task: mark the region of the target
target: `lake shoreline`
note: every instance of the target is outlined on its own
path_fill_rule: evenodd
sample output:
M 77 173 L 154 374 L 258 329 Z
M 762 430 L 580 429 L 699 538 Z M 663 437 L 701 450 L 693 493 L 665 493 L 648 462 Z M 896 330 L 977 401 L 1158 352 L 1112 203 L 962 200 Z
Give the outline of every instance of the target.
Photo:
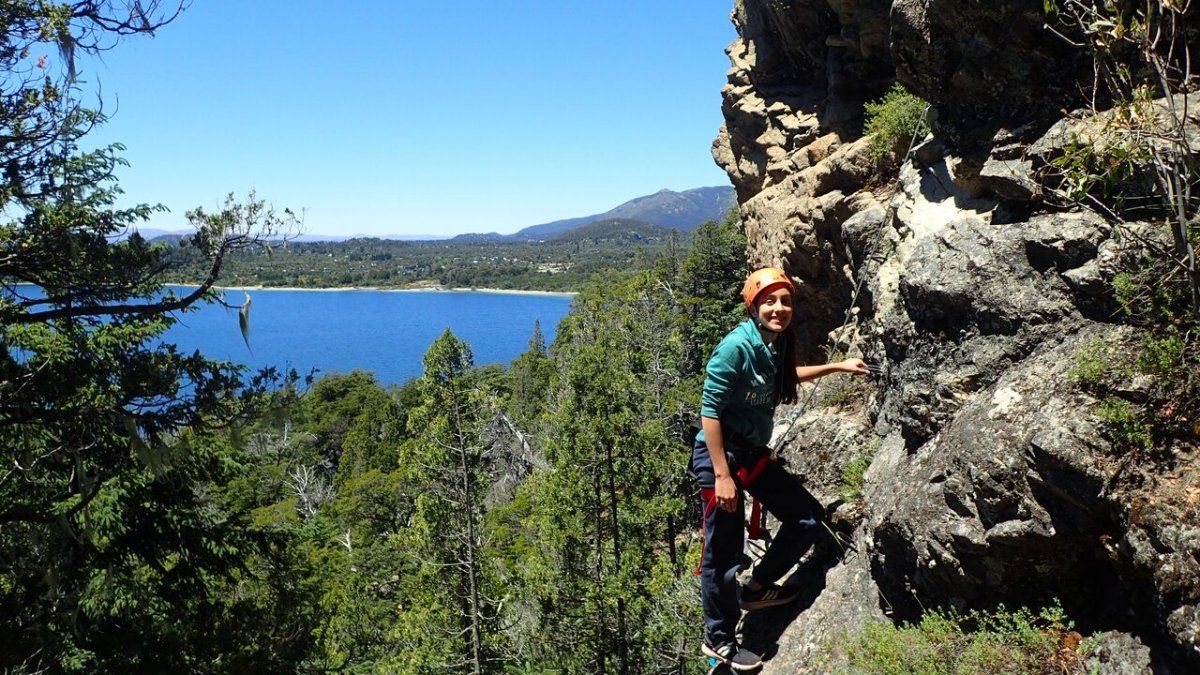
M 391 292 L 442 292 L 451 293 L 474 292 L 496 294 L 571 297 L 577 296 L 579 292 L 563 291 L 522 290 L 510 289 L 432 286 L 428 287 L 404 288 L 360 286 L 338 287 L 291 287 L 254 285 L 256 286 L 236 286 L 214 285 L 217 290 L 266 291 L 301 291 L 334 292 L 372 291 Z M 190 287 L 197 287 L 197 284 L 173 283 L 168 285 Z
M 236 286 L 214 285 L 213 288 L 220 290 L 265 291 L 307 291 L 330 292 L 372 291 L 393 292 L 446 292 L 451 293 L 474 292 L 494 294 L 526 295 L 537 296 L 570 297 L 578 295 L 577 291 L 551 291 L 461 287 L 447 287 L 437 286 L 406 288 L 360 286 L 338 287 L 293 287 L 256 285 L 252 286 Z M 179 287 L 198 288 L 199 284 L 170 282 L 162 285 Z M 15 286 L 37 286 L 28 282 L 17 282 Z

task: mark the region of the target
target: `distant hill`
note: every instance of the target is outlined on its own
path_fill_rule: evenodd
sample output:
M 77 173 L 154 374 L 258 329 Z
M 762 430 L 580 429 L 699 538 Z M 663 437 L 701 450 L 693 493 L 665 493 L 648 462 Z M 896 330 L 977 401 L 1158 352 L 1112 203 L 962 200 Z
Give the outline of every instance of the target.
M 717 186 L 692 189 L 680 192 L 663 189 L 653 194 L 633 199 L 601 214 L 555 221 L 525 228 L 509 236 L 518 240 L 552 239 L 557 235 L 582 225 L 596 221 L 618 219 L 634 220 L 683 231 L 691 231 L 705 221 L 722 219 L 735 204 L 733 188 L 728 186 Z
M 626 244 L 646 244 L 666 241 L 674 230 L 654 224 L 628 219 L 604 219 L 574 228 L 553 238 L 553 242 L 580 242 Z
M 627 201 L 603 213 L 554 221 L 524 228 L 513 234 L 505 235 L 494 232 L 461 234 L 453 237 L 441 235 L 338 235 L 302 234 L 292 240 L 296 243 L 319 242 L 340 242 L 363 237 L 404 241 L 445 241 L 464 244 L 488 244 L 506 242 L 551 240 L 564 233 L 591 223 L 619 220 L 630 221 L 689 232 L 708 220 L 721 220 L 736 204 L 733 188 L 728 185 L 698 188 L 677 192 L 667 189 Z M 192 234 L 194 230 L 165 230 L 142 228 L 141 233 L 145 239 L 175 243 L 180 237 Z M 123 240 L 127 232 L 113 238 Z
M 150 243 L 165 243 L 176 247 L 184 237 L 191 236 L 192 233 L 185 234 L 181 233 L 169 233 L 159 234 L 152 237 L 148 237 L 146 231 L 141 232 L 142 236 L 147 238 Z
M 496 243 L 506 241 L 510 237 L 494 232 L 487 233 L 469 233 L 457 235 L 446 240 L 446 241 L 455 243 L 476 244 Z
M 323 242 L 339 242 L 362 238 L 376 238 L 385 240 L 406 241 L 436 241 L 449 239 L 450 236 L 426 234 L 409 235 L 395 234 L 376 235 L 372 234 L 330 235 L 303 233 L 289 240 L 296 243 Z M 138 232 L 148 241 L 171 243 L 177 243 L 180 238 L 195 234 L 195 229 L 171 230 L 165 230 L 153 228 L 137 228 Z M 130 231 L 125 231 L 113 237 L 112 241 L 121 241 L 128 237 Z

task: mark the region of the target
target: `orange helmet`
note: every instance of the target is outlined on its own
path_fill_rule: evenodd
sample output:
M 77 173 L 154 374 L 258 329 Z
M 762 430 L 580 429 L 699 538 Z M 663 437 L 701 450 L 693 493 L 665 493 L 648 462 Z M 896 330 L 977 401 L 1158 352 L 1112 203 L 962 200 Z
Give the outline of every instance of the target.
M 763 293 L 782 286 L 788 288 L 791 293 L 795 295 L 796 289 L 792 281 L 782 269 L 773 267 L 757 269 L 748 276 L 742 290 L 742 295 L 747 309 L 753 309 L 755 301 Z

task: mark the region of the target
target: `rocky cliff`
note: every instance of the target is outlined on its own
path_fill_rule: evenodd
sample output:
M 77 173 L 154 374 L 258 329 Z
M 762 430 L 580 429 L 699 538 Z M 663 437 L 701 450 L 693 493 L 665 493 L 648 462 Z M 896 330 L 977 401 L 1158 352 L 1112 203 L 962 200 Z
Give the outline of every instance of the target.
M 797 315 L 809 353 L 854 352 L 884 366 L 882 376 L 833 395 L 822 391 L 784 417 L 803 415 L 782 452 L 828 504 L 846 545 L 823 546 L 799 571 L 811 592 L 796 606 L 750 619 L 746 639 L 769 656 L 767 672 L 813 672 L 836 668 L 838 636 L 871 619 L 912 620 L 929 607 L 981 608 L 1060 602 L 1084 630 L 1102 635 L 1092 660 L 1101 672 L 1200 672 L 1200 452 L 1186 443 L 1161 450 L 1152 460 L 1132 456 L 1106 438 L 1093 412 L 1097 402 L 1076 383 L 1072 371 L 1079 353 L 1094 344 L 1122 345 L 1131 338 L 1114 313 L 1110 283 L 1123 261 L 1137 252 L 1098 214 L 1051 206 L 1042 193 L 1037 173 L 1065 143 L 1063 115 L 1093 75 L 1089 57 L 1046 30 L 1041 0 L 982 2 L 937 0 L 737 0 L 732 17 L 740 37 L 727 49 L 732 65 L 723 94 L 724 123 L 712 151 L 736 188 L 752 265 L 781 264 L 802 281 Z M 862 132 L 863 102 L 879 97 L 895 80 L 928 102 L 934 130 L 907 158 L 872 159 Z M 860 500 L 837 503 L 840 469 L 860 455 L 872 458 Z M 1130 380 L 1130 397 L 1150 385 Z

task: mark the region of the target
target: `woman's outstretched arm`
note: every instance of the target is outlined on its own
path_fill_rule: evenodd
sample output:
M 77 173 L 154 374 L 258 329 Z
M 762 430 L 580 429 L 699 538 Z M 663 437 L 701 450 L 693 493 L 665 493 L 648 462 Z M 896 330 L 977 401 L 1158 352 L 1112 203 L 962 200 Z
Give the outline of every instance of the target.
M 817 379 L 833 373 L 841 372 L 859 375 L 866 375 L 870 372 L 862 359 L 854 358 L 850 358 L 837 362 L 811 366 L 798 365 L 794 368 L 798 382 L 805 382 Z

